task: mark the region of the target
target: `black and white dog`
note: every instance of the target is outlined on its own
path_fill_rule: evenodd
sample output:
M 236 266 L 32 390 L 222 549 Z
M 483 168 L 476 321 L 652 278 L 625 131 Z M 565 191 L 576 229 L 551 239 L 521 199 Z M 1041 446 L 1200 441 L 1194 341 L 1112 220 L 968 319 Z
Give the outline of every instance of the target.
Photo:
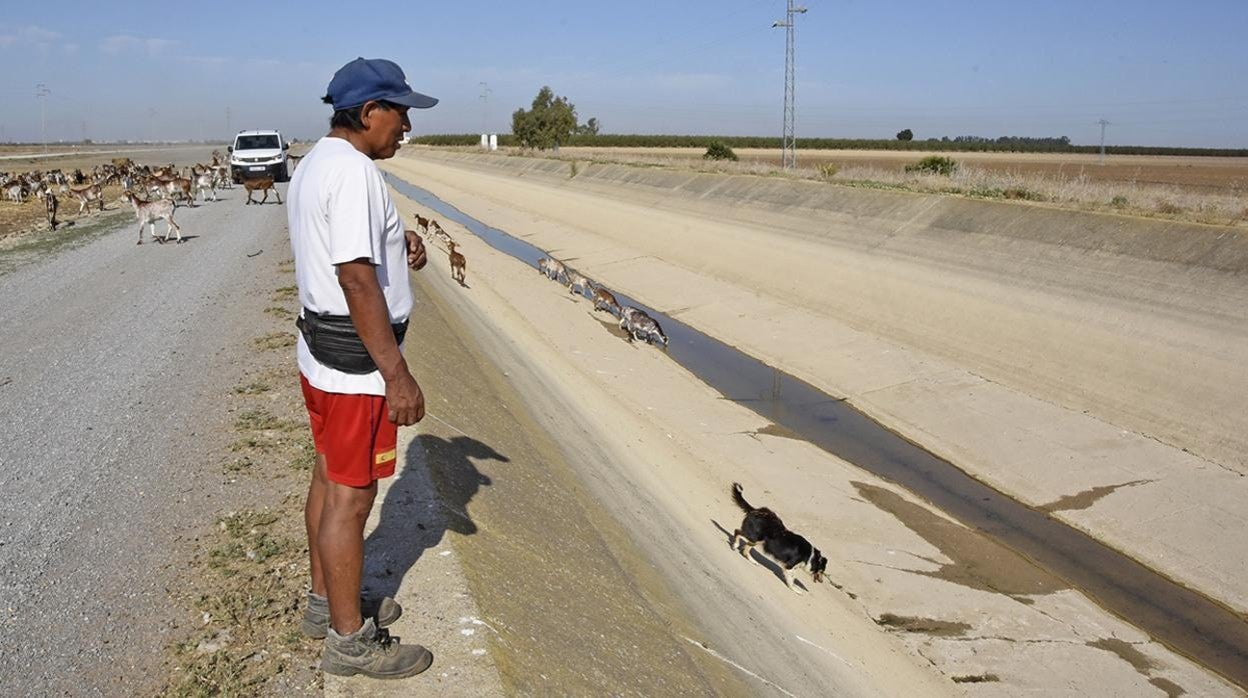
M 779 517 L 768 508 L 753 508 L 742 496 L 742 485 L 733 482 L 732 493 L 734 501 L 746 514 L 740 528 L 734 531 L 731 546 L 754 564 L 758 564 L 750 554 L 750 549 L 762 542 L 764 552 L 781 566 L 785 581 L 789 588 L 800 594 L 801 590 L 793 585 L 791 573 L 795 567 L 806 566 L 816 583 L 822 582 L 828 560 L 802 536 L 787 529 Z M 738 542 L 744 540 L 744 545 L 738 548 Z

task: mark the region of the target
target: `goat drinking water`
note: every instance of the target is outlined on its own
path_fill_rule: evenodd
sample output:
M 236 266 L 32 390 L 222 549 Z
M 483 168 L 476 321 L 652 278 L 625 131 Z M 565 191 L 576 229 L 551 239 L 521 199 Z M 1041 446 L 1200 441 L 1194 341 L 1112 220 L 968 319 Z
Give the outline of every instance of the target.
M 636 339 L 656 343 L 660 343 L 665 347 L 670 342 L 657 322 L 642 310 L 629 306 L 622 309 L 618 327 L 628 332 L 630 342 Z

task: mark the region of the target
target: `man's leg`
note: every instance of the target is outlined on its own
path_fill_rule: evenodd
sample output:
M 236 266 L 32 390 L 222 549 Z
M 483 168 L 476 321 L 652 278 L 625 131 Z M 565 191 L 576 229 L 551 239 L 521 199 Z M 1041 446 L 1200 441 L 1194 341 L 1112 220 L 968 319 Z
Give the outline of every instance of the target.
M 314 595 L 326 597 L 326 587 L 319 554 L 318 535 L 327 487 L 326 465 L 324 455 L 317 452 L 305 507 L 305 526 L 307 534 L 311 573 L 311 590 Z
M 365 487 L 353 487 L 327 480 L 317 535 L 317 553 L 329 603 L 331 627 L 340 635 L 346 636 L 360 629 L 363 621 L 360 608 L 360 597 L 364 546 L 363 531 L 377 491 L 376 481 Z

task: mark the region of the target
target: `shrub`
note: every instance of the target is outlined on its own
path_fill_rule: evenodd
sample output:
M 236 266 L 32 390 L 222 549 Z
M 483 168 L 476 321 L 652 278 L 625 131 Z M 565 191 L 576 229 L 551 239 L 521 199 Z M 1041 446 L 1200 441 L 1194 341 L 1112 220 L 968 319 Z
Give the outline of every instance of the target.
M 1128 203 L 1128 198 L 1122 195 L 1116 195 L 1110 200 L 1110 205 L 1115 208 L 1123 208 L 1127 207 Z
M 1184 209 L 1177 205 L 1168 201 L 1160 201 L 1157 205 L 1156 209 L 1158 213 L 1169 215 L 1175 215 L 1183 213 Z
M 730 147 L 721 141 L 713 141 L 708 147 L 704 155 L 704 159 L 737 161 L 738 157 Z
M 825 163 L 819 165 L 817 169 L 821 177 L 825 179 L 832 179 L 839 171 L 839 165 L 832 163 Z
M 932 155 L 924 158 L 917 163 L 905 166 L 905 171 L 909 173 L 922 173 L 935 174 L 949 176 L 958 168 L 958 163 L 949 157 Z
M 1021 187 L 1012 187 L 1004 190 L 1003 195 L 1005 199 L 1012 200 L 1041 201 L 1045 198 L 1040 194 Z

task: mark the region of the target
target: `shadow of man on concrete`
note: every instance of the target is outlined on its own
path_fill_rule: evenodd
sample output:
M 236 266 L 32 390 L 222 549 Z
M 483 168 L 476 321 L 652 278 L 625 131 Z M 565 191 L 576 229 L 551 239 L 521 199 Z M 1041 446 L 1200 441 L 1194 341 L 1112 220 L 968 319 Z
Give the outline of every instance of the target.
M 423 433 L 411 442 L 406 453 L 405 467 L 386 492 L 381 506 L 379 523 L 366 540 L 364 584 L 371 595 L 396 596 L 406 574 L 426 550 L 439 544 L 448 529 L 466 536 L 476 533 L 477 528 L 468 511 L 468 505 L 480 488 L 491 484 L 490 478 L 478 470 L 473 460 L 493 460 L 509 462 L 508 458 L 482 442 L 467 436 L 458 436 L 448 439 Z

